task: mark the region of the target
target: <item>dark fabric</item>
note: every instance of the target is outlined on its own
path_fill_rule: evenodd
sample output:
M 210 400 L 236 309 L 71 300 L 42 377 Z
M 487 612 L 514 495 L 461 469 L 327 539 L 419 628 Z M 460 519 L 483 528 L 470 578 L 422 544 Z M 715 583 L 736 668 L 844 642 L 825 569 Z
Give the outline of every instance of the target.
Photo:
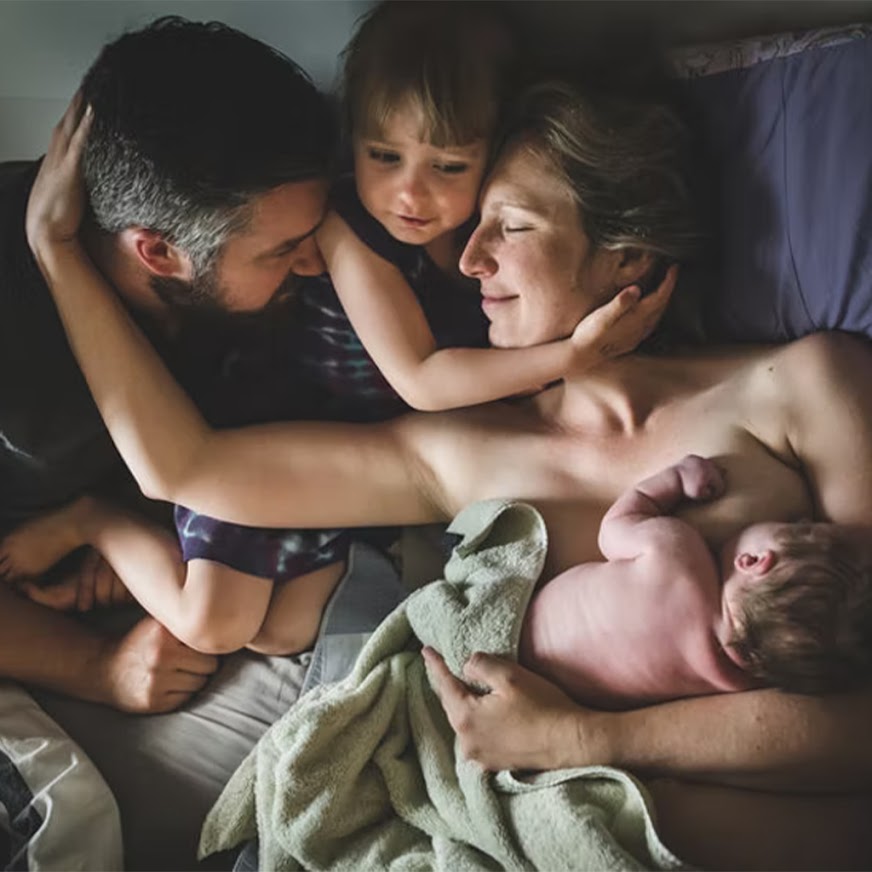
M 175 507 L 175 521 L 184 560 L 209 559 L 247 574 L 278 581 L 289 580 L 346 558 L 348 549 L 348 533 L 342 530 L 297 530 L 257 528 L 220 522 L 180 506 Z
M 283 347 L 274 349 L 273 363 L 267 370 L 283 370 L 294 387 L 278 387 L 271 415 L 264 415 L 261 420 L 314 418 L 321 420 L 370 421 L 385 420 L 409 409 L 389 385 L 362 346 L 327 275 L 303 280 Z M 227 523 L 180 508 L 176 510 L 176 525 L 185 559 L 208 558 L 255 576 L 286 580 L 345 557 L 350 537 L 382 546 L 391 538 L 388 531 L 354 530 L 343 536 L 339 530 L 318 531 L 262 530 Z M 487 323 L 481 310 L 476 284 L 451 278 L 436 266 L 422 247 L 398 242 L 362 207 L 352 177 L 344 176 L 334 187 L 330 203 L 369 248 L 399 268 L 419 299 L 439 347 L 484 346 L 487 342 Z M 245 353 L 237 363 L 244 368 L 247 359 Z
M 33 805 L 33 794 L 12 760 L 4 753 L 0 751 L 0 864 L 4 870 L 28 870 L 27 844 L 42 825 L 43 819 Z
M 759 62 L 747 68 L 692 79 L 683 85 L 703 128 L 720 177 L 721 286 L 708 288 L 708 323 L 712 337 L 750 341 L 789 340 L 819 329 L 838 329 L 872 335 L 872 104 L 868 84 L 872 79 L 872 38 L 865 37 L 826 47 L 812 47 L 792 55 Z
M 53 302 L 26 243 L 24 221 L 27 199 L 39 164 L 32 163 L 0 179 L 0 529 L 66 501 L 100 481 L 122 465 L 103 426 L 87 386 L 70 349 Z
M 301 322 L 304 326 L 297 355 L 301 371 L 308 380 L 324 387 L 325 404 L 321 411 L 326 418 L 364 421 L 383 420 L 403 412 L 408 408 L 386 381 L 362 345 L 343 309 L 327 275 L 305 281 L 301 295 Z M 483 347 L 487 345 L 487 321 L 482 313 L 477 283 L 447 275 L 432 261 L 423 247 L 399 242 L 366 211 L 357 194 L 353 177 L 344 175 L 334 187 L 331 204 L 354 232 L 371 250 L 398 268 L 417 296 L 439 347 Z M 461 242 L 471 230 L 471 225 L 457 230 Z

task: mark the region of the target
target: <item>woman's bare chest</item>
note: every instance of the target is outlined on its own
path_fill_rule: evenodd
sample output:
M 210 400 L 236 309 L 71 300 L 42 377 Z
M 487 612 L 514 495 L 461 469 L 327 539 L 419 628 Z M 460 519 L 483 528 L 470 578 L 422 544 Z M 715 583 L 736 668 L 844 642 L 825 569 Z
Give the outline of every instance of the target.
M 756 521 L 796 519 L 812 515 L 811 499 L 802 474 L 727 415 L 706 415 L 692 405 L 659 419 L 656 426 L 628 434 L 599 434 L 576 428 L 573 432 L 546 432 L 505 437 L 492 445 L 489 459 L 479 468 L 477 479 L 486 495 L 522 499 L 537 506 L 545 518 L 549 532 L 549 572 L 554 573 L 580 562 L 601 558 L 596 542 L 601 519 L 612 503 L 625 490 L 690 453 L 713 458 L 723 468 L 728 485 L 724 496 L 710 503 L 685 505 L 677 513 L 696 526 L 714 549 L 743 526 Z

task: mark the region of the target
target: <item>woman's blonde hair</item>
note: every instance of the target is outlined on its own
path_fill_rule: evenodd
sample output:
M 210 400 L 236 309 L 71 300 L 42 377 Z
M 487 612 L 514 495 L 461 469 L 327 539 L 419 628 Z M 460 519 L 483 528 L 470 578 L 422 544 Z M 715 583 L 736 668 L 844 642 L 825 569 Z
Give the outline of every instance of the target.
M 354 35 L 343 53 L 344 62 L 342 90 L 348 134 L 357 137 L 380 137 L 392 114 L 399 109 L 411 109 L 420 115 L 420 138 L 438 147 L 461 146 L 493 135 L 509 80 L 513 49 L 512 34 L 497 5 L 400 0 L 389 0 L 378 5 L 360 21 Z
M 634 249 L 676 262 L 695 254 L 701 240 L 696 203 L 688 178 L 689 140 L 685 126 L 669 107 L 661 103 L 587 93 L 566 81 L 546 81 L 529 87 L 518 97 L 500 135 L 501 148 L 522 145 L 546 159 L 566 185 L 577 205 L 583 229 L 595 247 L 609 249 Z

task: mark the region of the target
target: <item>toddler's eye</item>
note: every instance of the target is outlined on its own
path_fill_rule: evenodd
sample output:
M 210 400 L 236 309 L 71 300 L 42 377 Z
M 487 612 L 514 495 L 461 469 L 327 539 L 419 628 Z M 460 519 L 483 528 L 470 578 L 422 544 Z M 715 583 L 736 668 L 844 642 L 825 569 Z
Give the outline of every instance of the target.
M 449 163 L 439 163 L 434 165 L 437 171 L 450 175 L 456 175 L 461 174 L 467 171 L 469 167 L 469 164 L 458 162 L 451 162 Z
M 520 225 L 505 225 L 503 228 L 504 233 L 520 233 L 528 231 L 532 229 L 530 226 Z
M 368 157 L 377 162 L 385 164 L 392 164 L 399 161 L 399 155 L 394 152 L 372 147 L 368 149 Z

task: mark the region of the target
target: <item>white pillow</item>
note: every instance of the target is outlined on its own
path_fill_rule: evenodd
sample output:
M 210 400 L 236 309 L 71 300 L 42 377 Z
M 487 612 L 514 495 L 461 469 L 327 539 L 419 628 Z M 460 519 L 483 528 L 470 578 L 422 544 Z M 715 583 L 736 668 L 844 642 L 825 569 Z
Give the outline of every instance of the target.
M 111 792 L 96 768 L 84 753 L 22 688 L 7 682 L 0 682 L 0 868 L 22 870 L 119 870 L 124 867 L 119 812 Z

